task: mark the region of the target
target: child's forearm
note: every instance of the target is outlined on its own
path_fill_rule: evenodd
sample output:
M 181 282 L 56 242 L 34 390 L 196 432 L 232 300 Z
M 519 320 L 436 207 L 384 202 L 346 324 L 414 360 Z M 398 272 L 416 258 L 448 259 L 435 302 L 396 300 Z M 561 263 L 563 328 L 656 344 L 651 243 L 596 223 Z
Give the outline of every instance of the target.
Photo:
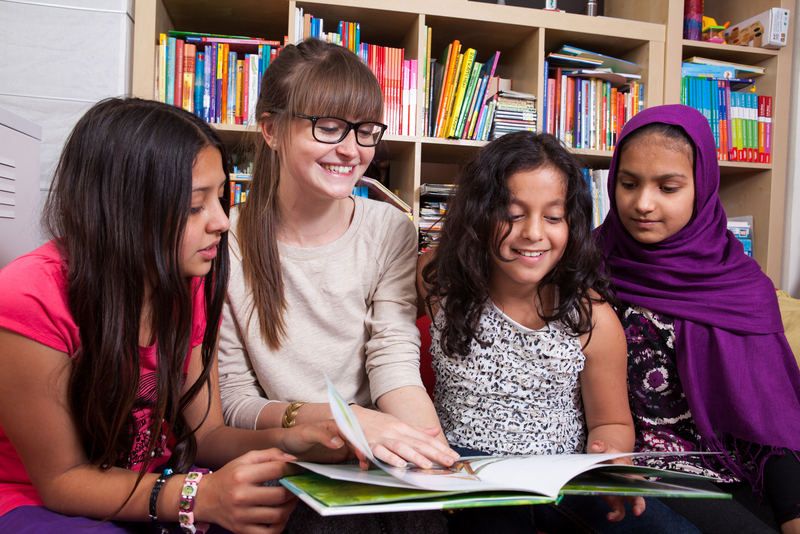
M 376 403 L 383 412 L 391 414 L 407 424 L 420 428 L 440 428 L 440 422 L 429 396 L 423 388 L 416 386 L 406 386 L 388 392 L 380 397 Z M 447 444 L 446 439 L 441 431 L 436 437 L 443 443 Z
M 615 450 L 605 450 L 602 452 L 632 452 L 635 441 L 633 427 L 627 424 L 622 423 L 618 424 L 613 424 L 599 425 L 591 430 L 588 434 L 587 441 L 587 451 L 592 452 L 592 444 L 598 442 L 606 445 L 606 449 L 611 448 Z

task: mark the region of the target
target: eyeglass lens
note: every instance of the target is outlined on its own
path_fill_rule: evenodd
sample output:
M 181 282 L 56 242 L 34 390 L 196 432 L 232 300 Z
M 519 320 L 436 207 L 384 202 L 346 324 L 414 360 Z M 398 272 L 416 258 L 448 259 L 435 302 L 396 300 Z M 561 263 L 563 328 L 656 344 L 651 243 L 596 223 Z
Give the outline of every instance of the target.
M 318 141 L 330 143 L 336 143 L 342 140 L 350 130 L 348 123 L 340 119 L 332 117 L 319 117 L 314 124 L 314 136 Z M 356 131 L 356 135 L 358 143 L 364 146 L 374 146 L 379 142 L 382 135 L 382 128 L 380 124 L 375 122 L 365 122 L 357 125 Z

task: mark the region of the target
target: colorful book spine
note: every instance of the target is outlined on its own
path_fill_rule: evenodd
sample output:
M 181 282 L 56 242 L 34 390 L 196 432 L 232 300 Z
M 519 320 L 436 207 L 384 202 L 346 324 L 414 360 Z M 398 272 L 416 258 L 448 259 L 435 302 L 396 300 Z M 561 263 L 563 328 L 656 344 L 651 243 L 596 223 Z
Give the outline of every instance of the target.
M 203 113 L 203 97 L 204 85 L 205 63 L 205 56 L 204 52 L 198 52 L 195 60 L 196 70 L 194 83 L 193 104 L 193 113 L 202 119 L 204 118 Z
M 181 39 L 176 39 L 175 56 L 175 81 L 173 101 L 175 106 L 183 107 L 183 78 L 185 47 L 185 42 Z
M 174 104 L 175 78 L 176 43 L 176 39 L 172 37 L 169 37 L 167 43 L 166 74 L 166 87 L 165 102 L 172 105 Z
M 167 63 L 167 43 L 168 39 L 166 34 L 159 34 L 158 58 L 157 93 L 157 100 L 162 103 L 166 102 Z
M 574 147 L 574 106 L 575 80 L 571 77 L 565 77 L 565 81 L 566 89 L 565 93 L 566 97 L 565 107 L 564 108 L 566 117 L 565 122 L 565 130 L 564 141 L 567 147 Z
M 765 132 L 764 155 L 765 160 L 763 163 L 771 164 L 771 127 L 772 105 L 772 96 L 765 96 L 765 111 L 764 116 Z
M 193 112 L 194 108 L 193 104 L 194 98 L 194 93 L 196 61 L 196 46 L 192 44 L 185 44 L 184 49 L 183 89 L 182 94 L 182 106 L 186 111 Z
M 409 100 L 409 115 L 408 136 L 417 136 L 418 100 L 418 76 L 419 62 L 415 59 L 410 61 L 410 77 Z

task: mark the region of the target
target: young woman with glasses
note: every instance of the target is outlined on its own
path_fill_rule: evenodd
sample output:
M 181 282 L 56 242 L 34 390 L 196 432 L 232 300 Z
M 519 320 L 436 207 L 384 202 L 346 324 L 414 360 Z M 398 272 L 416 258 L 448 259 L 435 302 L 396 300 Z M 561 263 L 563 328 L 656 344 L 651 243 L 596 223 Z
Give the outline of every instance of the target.
M 380 122 L 384 108 L 379 83 L 370 70 L 350 50 L 313 39 L 285 48 L 264 74 L 256 111 L 260 128 L 251 187 L 246 202 L 231 211 L 231 278 L 220 335 L 220 377 L 224 414 L 231 425 L 247 428 L 269 428 L 330 419 L 324 371 L 351 405 L 377 458 L 399 467 L 409 461 L 426 468 L 434 462 L 450 466 L 458 456 L 445 443 L 434 408 L 422 385 L 419 372 L 419 336 L 415 323 L 415 270 L 417 238 L 409 217 L 387 204 L 352 196 L 352 190 L 370 163 L 386 126 Z

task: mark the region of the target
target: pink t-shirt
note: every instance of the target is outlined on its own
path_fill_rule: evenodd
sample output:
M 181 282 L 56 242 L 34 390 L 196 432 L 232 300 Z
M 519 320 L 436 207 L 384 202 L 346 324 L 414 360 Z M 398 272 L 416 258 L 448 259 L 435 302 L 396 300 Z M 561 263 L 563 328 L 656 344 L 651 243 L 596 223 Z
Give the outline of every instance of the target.
M 67 303 L 66 280 L 57 248 L 52 241 L 17 259 L 0 271 L 0 327 L 13 331 L 72 357 L 80 343 L 79 330 L 72 317 Z M 2 428 L 0 426 L 0 516 L 21 505 L 43 505 L 25 470 L 23 463 Z M 153 401 L 155 384 L 156 348 L 154 344 L 150 347 L 140 347 L 140 387 L 137 400 L 148 404 Z M 146 431 L 150 425 L 151 408 L 146 406 L 133 412 L 137 431 L 130 457 L 126 463 L 133 470 L 141 469 L 147 442 Z M 201 344 L 206 324 L 202 286 L 202 279 L 195 279 L 192 286 L 194 291 L 191 348 Z M 169 439 L 160 445 L 165 452 L 156 464 L 162 465 L 170 456 Z M 189 357 L 187 357 L 184 372 L 188 369 Z

